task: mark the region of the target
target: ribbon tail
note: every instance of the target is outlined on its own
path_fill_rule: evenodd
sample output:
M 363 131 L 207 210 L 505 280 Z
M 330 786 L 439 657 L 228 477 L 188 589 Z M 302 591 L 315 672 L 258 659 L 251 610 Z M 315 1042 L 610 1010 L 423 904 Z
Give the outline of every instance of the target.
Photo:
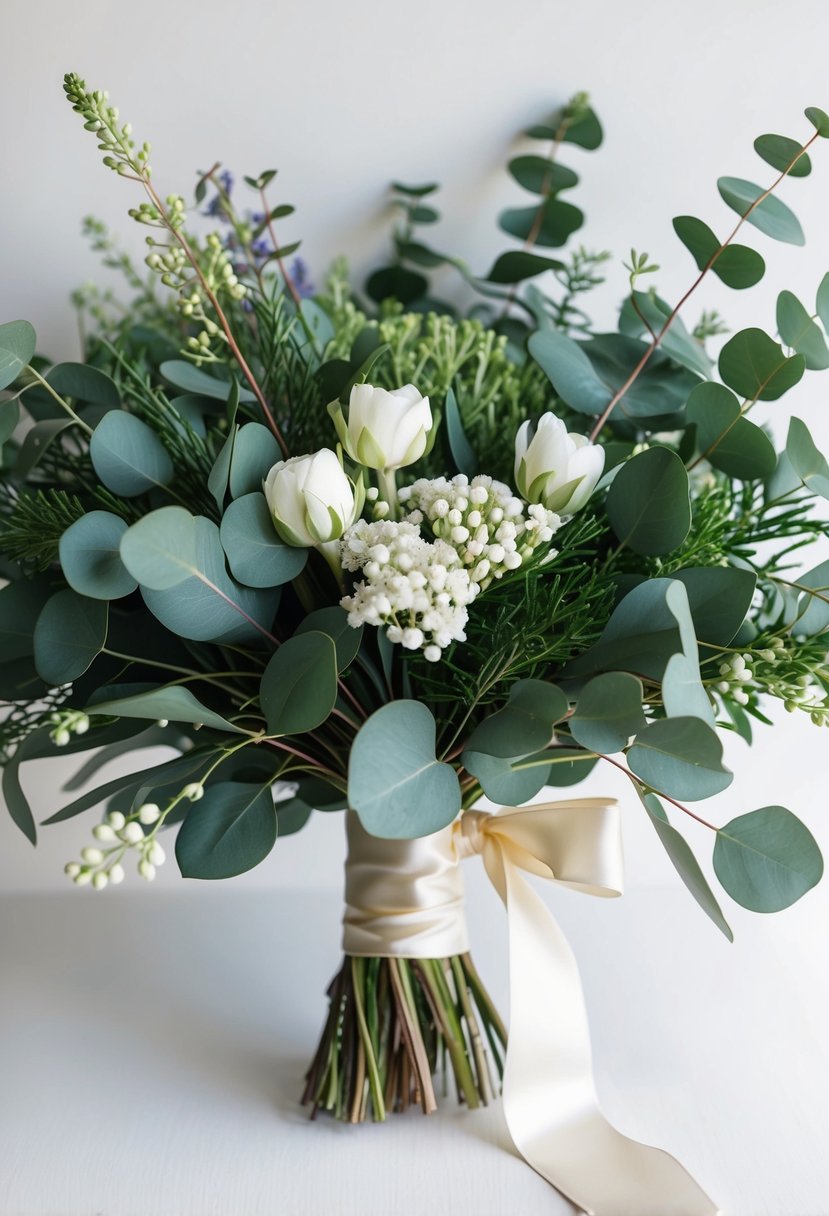
M 503 1092 L 504 1111 L 508 1129 L 518 1151 L 535 1170 L 589 1216 L 717 1216 L 719 1209 L 678 1161 L 664 1151 L 621 1135 L 602 1115 L 595 1092 L 587 1016 L 577 963 L 566 939 L 547 907 L 500 848 L 503 883 L 497 883 L 508 911 L 510 962 L 510 1031 Z

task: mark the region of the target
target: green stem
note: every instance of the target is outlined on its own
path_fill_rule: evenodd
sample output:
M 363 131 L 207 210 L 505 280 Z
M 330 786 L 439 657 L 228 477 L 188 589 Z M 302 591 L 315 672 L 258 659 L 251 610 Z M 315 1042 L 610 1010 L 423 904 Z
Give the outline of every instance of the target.
M 34 377 L 41 387 L 45 389 L 61 407 L 74 423 L 91 436 L 93 432 L 92 428 L 78 416 L 72 408 L 53 388 L 44 377 L 41 376 L 33 366 L 27 365 L 26 370 Z M 25 387 L 21 393 L 25 391 Z

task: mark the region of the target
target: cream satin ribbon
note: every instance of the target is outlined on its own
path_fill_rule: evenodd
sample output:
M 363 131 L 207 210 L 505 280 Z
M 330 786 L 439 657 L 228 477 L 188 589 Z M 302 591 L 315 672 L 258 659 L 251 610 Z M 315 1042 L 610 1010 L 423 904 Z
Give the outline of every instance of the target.
M 514 1144 L 527 1163 L 589 1216 L 717 1216 L 719 1210 L 677 1160 L 664 1151 L 623 1136 L 602 1115 L 595 1092 L 587 1016 L 577 965 L 569 944 L 548 909 L 522 876 L 522 870 L 594 896 L 610 897 L 622 894 L 623 866 L 619 812 L 616 803 L 592 798 L 503 809 L 494 814 L 470 810 L 444 831 L 412 841 L 388 841 L 369 836 L 351 811 L 347 816 L 349 847 L 343 945 L 348 955 L 440 958 L 468 950 L 459 859 L 478 853 L 508 912 L 510 952 L 510 1031 L 503 1086 L 504 1115 Z

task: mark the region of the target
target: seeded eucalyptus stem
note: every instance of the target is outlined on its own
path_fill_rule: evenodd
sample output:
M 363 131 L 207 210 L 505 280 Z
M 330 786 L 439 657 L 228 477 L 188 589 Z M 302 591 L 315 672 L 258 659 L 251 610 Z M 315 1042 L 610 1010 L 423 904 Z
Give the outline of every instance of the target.
M 499 1090 L 507 1032 L 482 983 L 468 953 L 444 959 L 369 958 L 347 956 L 328 989 L 329 1012 L 314 1060 L 307 1075 L 303 1103 L 310 1106 L 312 1119 L 321 1110 L 347 1122 L 382 1121 L 390 1114 L 418 1104 L 426 1115 L 438 1109 L 434 1078 L 442 1072 L 444 1095 L 451 1072 L 459 1100 L 472 1108 L 488 1104 Z

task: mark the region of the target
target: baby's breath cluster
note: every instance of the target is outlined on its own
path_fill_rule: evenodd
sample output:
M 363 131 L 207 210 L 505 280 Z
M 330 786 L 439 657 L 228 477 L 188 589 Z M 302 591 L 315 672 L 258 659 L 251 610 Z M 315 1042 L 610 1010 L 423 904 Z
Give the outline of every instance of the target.
M 530 557 L 538 546 L 548 544 L 561 524 L 560 516 L 540 505 L 526 506 L 505 484 L 485 475 L 479 475 L 470 480 L 460 473 L 451 480 L 445 478 L 421 479 L 399 491 L 398 497 L 408 512 L 405 518 L 411 523 L 420 524 L 425 521 L 432 534 L 455 548 L 464 566 L 469 568 L 471 580 L 483 589 L 493 581 L 518 568 Z
M 103 161 L 106 166 L 121 174 L 134 173 L 149 178 L 151 174 L 149 162 L 150 144 L 145 142 L 138 149 L 132 135 L 131 123 L 119 124 L 119 110 L 110 104 L 108 92 L 104 90 L 88 91 L 84 80 L 75 73 L 67 73 L 64 78 L 63 86 L 65 93 L 73 108 L 84 120 L 84 128 L 97 136 L 99 150 L 104 153 Z
M 67 863 L 63 871 L 77 886 L 90 886 L 97 891 L 122 882 L 126 874 L 122 862 L 129 851 L 137 855 L 137 869 L 140 876 L 147 881 L 155 880 L 157 869 L 166 861 L 166 852 L 157 837 L 167 817 L 177 804 L 184 799 L 195 802 L 203 796 L 204 788 L 200 782 L 194 782 L 187 785 L 174 797 L 163 812 L 157 804 L 150 802 L 144 803 L 128 816 L 117 810 L 110 811 L 102 823 L 96 825 L 92 833 L 96 843 L 81 850 L 80 860 Z
M 463 565 L 457 549 L 440 539 L 430 542 L 423 537 L 414 522 L 383 520 L 372 522 L 360 520 L 347 530 L 340 543 L 342 564 L 347 571 L 362 572 L 363 578 L 341 602 L 349 614 L 349 624 L 356 627 L 366 624 L 385 627 L 389 640 L 411 650 L 421 650 L 428 661 L 438 661 L 444 648 L 457 640 L 464 641 L 468 607 L 480 588 Z
M 800 660 L 788 650 L 786 640 L 775 636 L 765 645 L 746 652 L 732 655 L 719 665 L 719 679 L 715 686 L 718 692 L 729 697 L 743 707 L 748 706 L 757 693 L 770 694 L 782 700 L 788 713 L 800 710 L 809 713 L 812 722 L 819 726 L 829 725 L 829 705 L 824 687 L 816 680 L 808 662 Z

